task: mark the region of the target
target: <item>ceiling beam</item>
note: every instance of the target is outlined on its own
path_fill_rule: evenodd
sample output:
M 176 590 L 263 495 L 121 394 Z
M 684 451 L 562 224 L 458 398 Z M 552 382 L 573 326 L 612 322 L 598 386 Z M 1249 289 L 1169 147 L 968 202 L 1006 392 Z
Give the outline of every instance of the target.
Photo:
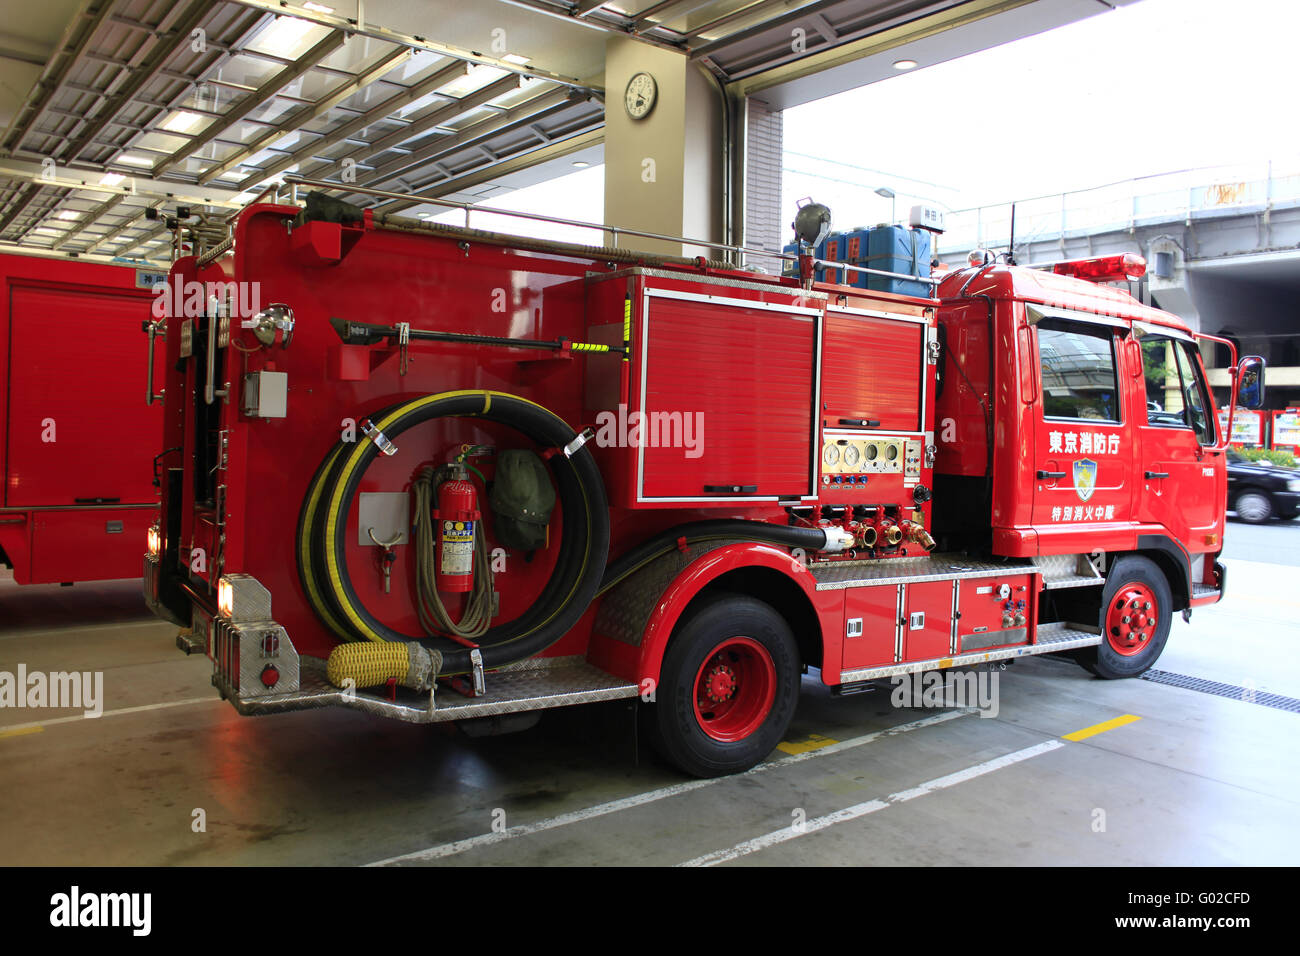
M 52 245 L 52 249 L 57 251 L 70 239 L 76 234 L 80 232 L 89 224 L 94 222 L 106 213 L 122 202 L 123 195 L 113 195 L 90 211 L 81 218 L 73 223 L 65 235 Z
M 0 218 L 0 237 L 9 226 L 33 201 L 47 183 L 37 181 L 28 183 L 15 197 L 9 209 Z
M 290 16 L 339 30 L 434 53 L 466 62 L 490 66 L 525 77 L 534 77 L 585 90 L 592 89 L 603 94 L 603 89 L 596 88 L 578 78 L 551 71 L 540 67 L 516 64 L 506 60 L 451 45 L 430 40 L 423 36 L 408 34 L 375 25 L 358 23 L 357 19 L 313 10 L 281 0 L 230 0 L 236 3 L 269 12 Z
M 255 171 L 238 184 L 238 189 L 245 190 L 263 181 L 280 174 L 292 166 L 309 160 L 312 156 L 345 140 L 361 130 L 390 115 L 393 111 L 430 93 L 467 73 L 469 65 L 463 61 L 457 61 L 444 67 L 425 79 L 409 87 L 405 91 L 383 101 L 356 118 L 336 128 L 319 140 L 301 148 L 266 167 Z
M 545 147 L 506 158 L 499 162 L 464 173 L 456 177 L 422 187 L 419 191 L 436 196 L 445 196 L 530 167 L 539 163 L 559 158 L 602 143 L 604 139 L 603 123 L 601 128 L 579 130 Z M 422 204 L 419 200 L 387 200 L 375 205 L 385 213 L 397 213 Z M 498 210 L 485 209 L 484 213 Z
M 51 64 L 59 63 L 51 75 L 43 75 L 37 81 L 23 106 L 15 116 L 3 139 L 3 150 L 11 153 L 17 149 L 39 120 L 66 79 L 83 58 L 92 39 L 106 18 L 115 0 L 98 0 L 98 6 L 91 0 L 80 14 L 88 20 L 79 39 L 74 40 L 78 25 L 75 20 L 66 30 Z
M 728 23 L 751 16 L 759 12 L 764 8 L 781 7 L 787 6 L 785 0 L 755 0 L 745 6 L 700 25 L 690 29 L 687 38 L 687 43 L 700 39 L 701 35 Z
M 153 176 L 157 177 L 166 169 L 175 169 L 178 165 L 215 139 L 223 132 L 230 129 L 249 113 L 273 99 L 276 93 L 339 49 L 347 38 L 344 34 L 335 31 L 329 34 L 298 59 L 295 64 L 275 74 L 260 86 L 257 91 L 246 97 L 222 116 L 221 120 L 213 122 L 185 146 L 153 169 Z
M 234 209 L 242 208 L 242 203 L 237 200 L 238 190 L 222 185 L 190 185 L 150 179 L 142 176 L 128 176 L 121 185 L 107 185 L 102 182 L 103 173 L 97 170 L 89 174 L 91 178 L 78 178 L 76 174 L 86 170 L 68 170 L 50 179 L 44 172 L 40 164 L 14 159 L 0 160 L 0 178 L 29 184 L 112 195 L 135 196 L 192 206 L 200 205 Z
M 204 0 L 197 0 L 175 23 L 170 32 L 170 38 L 158 42 L 137 68 L 132 71 L 128 78 L 116 92 L 110 96 L 107 103 L 90 123 L 60 156 L 65 161 L 73 160 L 106 128 L 132 98 L 152 80 L 157 70 L 185 43 L 189 41 L 191 32 L 205 17 L 212 7 Z
M 137 95 L 134 102 L 157 110 L 149 119 L 150 124 L 175 109 L 200 85 L 233 88 L 233 84 L 228 85 L 213 80 L 211 74 L 225 65 L 238 51 L 231 52 L 231 47 L 237 47 L 250 39 L 273 18 L 269 16 L 250 11 L 248 16 L 239 22 L 234 41 L 217 51 L 215 57 L 191 75 L 177 74 L 160 68 L 157 75 L 181 84 L 179 91 L 170 97 L 159 100 L 146 99 Z M 123 143 L 116 147 L 104 164 L 108 166 L 117 160 L 121 155 L 135 146 L 136 142 L 151 130 L 147 130 L 131 136 Z M 239 92 L 251 94 L 256 89 L 240 86 Z M 193 110 L 204 115 L 220 116 L 207 111 Z
M 372 170 L 366 178 L 366 185 L 374 187 L 457 151 L 480 145 L 491 137 L 523 127 L 559 113 L 573 105 L 574 101 L 566 90 L 554 90 L 515 107 L 499 116 L 485 119 L 466 128 L 437 139 L 410 153 L 400 157 Z
M 290 133 L 323 116 L 339 104 L 395 69 L 409 62 L 416 52 L 408 47 L 399 47 L 360 74 L 353 80 L 337 88 L 328 96 L 311 107 L 301 109 L 277 126 L 255 141 L 206 171 L 197 179 L 200 184 L 208 183 L 238 166 L 244 161 Z
M 347 159 L 352 159 L 357 162 L 376 156 L 403 143 L 429 132 L 472 109 L 484 105 L 504 93 L 518 88 L 521 78 L 516 75 L 510 75 L 499 79 L 478 90 L 424 115 L 407 126 L 385 135 L 365 145 L 352 150 L 341 156 L 318 162 L 305 175 L 310 175 L 327 166 L 337 166 Z

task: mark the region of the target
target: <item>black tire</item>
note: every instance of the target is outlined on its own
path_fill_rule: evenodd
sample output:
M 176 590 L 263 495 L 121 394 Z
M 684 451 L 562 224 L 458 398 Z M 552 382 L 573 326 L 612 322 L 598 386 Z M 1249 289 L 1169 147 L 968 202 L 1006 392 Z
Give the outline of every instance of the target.
M 667 648 L 652 705 L 644 709 L 646 725 L 655 748 L 671 763 L 695 777 L 715 777 L 749 770 L 772 752 L 787 731 L 798 703 L 800 667 L 797 645 L 788 624 L 773 608 L 751 597 L 721 594 L 702 603 L 677 629 Z M 727 713 L 715 718 L 708 709 L 700 717 L 696 704 L 696 683 L 711 660 L 715 663 L 714 672 L 734 666 L 734 698 L 717 706 L 737 705 L 735 720 L 726 725 Z M 737 731 L 747 710 L 738 706 L 748 703 L 749 688 L 765 687 L 774 678 L 770 706 L 755 727 L 738 739 L 720 740 L 714 735 L 729 729 Z M 767 699 L 767 694 L 754 690 L 756 703 Z M 753 720 L 759 721 L 762 706 L 753 707 Z M 768 674 L 763 661 L 764 653 L 772 669 Z M 721 656 L 714 653 L 724 644 L 728 647 Z
M 1249 489 L 1238 494 L 1234 502 L 1233 509 L 1236 513 L 1239 520 L 1253 524 L 1264 524 L 1273 516 L 1274 510 L 1272 502 L 1266 493 L 1253 489 Z
M 1115 561 L 1107 576 L 1097 616 L 1103 642 L 1097 646 L 1079 649 L 1076 660 L 1089 671 L 1102 679 L 1119 679 L 1137 677 L 1153 666 L 1162 652 L 1169 635 L 1173 613 L 1172 591 L 1165 575 L 1150 559 L 1130 554 Z M 1127 609 L 1143 623 L 1136 632 L 1145 636 L 1136 652 L 1125 654 L 1116 648 L 1125 644 L 1121 636 L 1123 626 L 1110 614 L 1118 615 Z M 1137 594 L 1145 594 L 1153 605 L 1154 617 L 1146 618 L 1146 608 L 1121 608 L 1121 603 L 1147 603 L 1137 598 Z

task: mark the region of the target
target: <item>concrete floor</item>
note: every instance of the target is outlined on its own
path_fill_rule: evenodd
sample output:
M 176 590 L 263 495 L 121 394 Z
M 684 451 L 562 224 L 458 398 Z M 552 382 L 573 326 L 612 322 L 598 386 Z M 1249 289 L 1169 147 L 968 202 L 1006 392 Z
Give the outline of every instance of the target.
M 22 589 L 0 579 L 0 668 L 103 670 L 106 714 L 96 721 L 60 711 L 0 710 L 0 863 L 7 864 L 619 864 L 838 865 L 1083 864 L 1151 865 L 1294 864 L 1300 844 L 1300 768 L 1289 758 L 1300 714 L 1143 681 L 1099 682 L 1068 661 L 1032 657 L 1000 674 L 999 715 L 893 708 L 887 691 L 838 699 L 810 676 L 786 747 L 750 774 L 713 781 L 687 780 L 636 746 L 631 709 L 621 702 L 551 712 L 528 733 L 474 740 L 449 727 L 420 727 L 329 709 L 255 719 L 239 717 L 210 690 L 208 663 L 174 650 L 173 629 L 146 616 L 135 583 Z M 1177 621 L 1160 668 L 1298 696 L 1294 568 L 1231 559 L 1230 602 L 1197 612 L 1190 626 Z M 1076 741 L 1062 736 L 1128 715 L 1139 718 Z M 195 810 L 204 812 L 206 831 L 195 833 Z

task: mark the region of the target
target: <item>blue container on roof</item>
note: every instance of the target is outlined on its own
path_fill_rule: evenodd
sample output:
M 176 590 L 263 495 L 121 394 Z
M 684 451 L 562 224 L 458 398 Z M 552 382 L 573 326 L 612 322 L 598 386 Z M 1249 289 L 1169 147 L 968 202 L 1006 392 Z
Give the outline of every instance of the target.
M 918 277 L 930 277 L 931 235 L 928 231 L 911 229 L 901 226 L 882 226 L 869 231 L 866 268 Z M 867 289 L 924 297 L 930 296 L 931 284 L 877 275 L 868 275 Z

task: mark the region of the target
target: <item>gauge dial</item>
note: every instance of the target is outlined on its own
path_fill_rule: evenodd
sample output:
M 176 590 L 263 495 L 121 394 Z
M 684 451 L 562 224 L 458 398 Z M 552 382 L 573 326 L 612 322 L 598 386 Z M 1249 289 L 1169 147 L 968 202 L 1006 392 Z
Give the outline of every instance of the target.
M 846 466 L 850 468 L 856 468 L 862 455 L 856 445 L 848 445 L 844 450 L 843 459 Z
M 823 454 L 823 460 L 825 464 L 833 466 L 839 462 L 840 458 L 840 452 L 838 446 L 832 443 L 825 446 Z

